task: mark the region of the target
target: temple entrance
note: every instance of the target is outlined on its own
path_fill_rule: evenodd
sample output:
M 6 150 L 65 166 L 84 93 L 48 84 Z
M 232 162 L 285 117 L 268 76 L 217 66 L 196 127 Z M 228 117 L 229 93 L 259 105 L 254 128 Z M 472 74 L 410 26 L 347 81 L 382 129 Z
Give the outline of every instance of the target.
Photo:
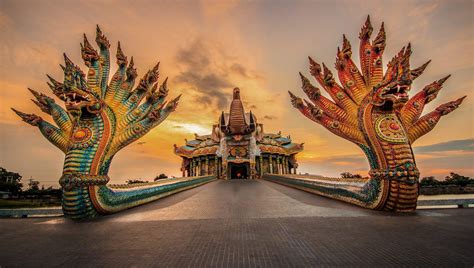
M 237 163 L 229 163 L 230 180 L 231 179 L 248 179 L 249 177 L 249 164 L 247 163 L 235 164 Z

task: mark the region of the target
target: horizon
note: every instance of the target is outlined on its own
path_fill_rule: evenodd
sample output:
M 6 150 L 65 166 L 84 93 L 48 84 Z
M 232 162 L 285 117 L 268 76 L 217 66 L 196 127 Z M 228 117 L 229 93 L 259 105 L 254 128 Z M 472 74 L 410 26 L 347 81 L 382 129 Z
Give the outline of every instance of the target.
M 291 106 L 287 89 L 303 97 L 298 72 L 308 75 L 307 55 L 323 61 L 334 71 L 335 52 L 345 33 L 354 48 L 354 61 L 358 64 L 358 33 L 369 13 L 375 33 L 383 20 L 387 34 L 387 46 L 384 56 L 384 66 L 400 48 L 411 42 L 414 51 L 410 63 L 417 67 L 431 58 L 431 64 L 414 84 L 410 93 L 410 97 L 433 81 L 452 74 L 437 98 L 425 108 L 424 115 L 443 103 L 468 95 L 458 110 L 442 119 L 434 130 L 414 144 L 415 158 L 423 177 L 432 176 L 441 179 L 453 172 L 474 178 L 474 133 L 472 89 L 474 85 L 473 19 L 472 12 L 474 5 L 473 1 L 412 1 L 398 6 L 395 1 L 338 4 L 324 1 L 285 3 L 234 1 L 218 3 L 212 1 L 186 2 L 162 2 L 151 6 L 148 1 L 136 1 L 133 6 L 121 1 L 62 3 L 23 1 L 1 1 L 0 6 L 1 52 L 0 59 L 0 165 L 9 171 L 19 173 L 25 179 L 33 178 L 46 186 L 57 186 L 65 156 L 41 136 L 38 130 L 22 122 L 9 108 L 14 107 L 21 111 L 40 115 L 49 121 L 32 102 L 27 86 L 53 97 L 46 85 L 46 73 L 61 80 L 62 51 L 66 53 L 82 70 L 86 70 L 80 55 L 79 45 L 84 31 L 92 41 L 97 23 L 111 43 L 111 54 L 115 53 L 118 40 L 127 57 L 133 56 L 140 77 L 160 60 L 160 82 L 168 76 L 169 96 L 183 95 L 176 111 L 159 126 L 118 154 L 110 169 L 111 183 L 122 183 L 131 179 L 152 180 L 161 173 L 180 178 L 180 157 L 174 155 L 173 144 L 179 145 L 196 134 L 210 134 L 212 125 L 218 122 L 220 113 L 229 109 L 233 87 L 240 87 L 245 111 L 251 110 L 269 133 L 281 131 L 284 136 L 291 135 L 294 142 L 305 144 L 305 149 L 297 155 L 299 164 L 298 172 L 334 177 L 346 171 L 366 176 L 369 168 L 362 151 L 353 144 L 333 135 L 329 131 L 307 119 Z M 72 11 L 73 7 L 88 11 L 87 15 Z M 117 68 L 112 62 L 111 73 Z

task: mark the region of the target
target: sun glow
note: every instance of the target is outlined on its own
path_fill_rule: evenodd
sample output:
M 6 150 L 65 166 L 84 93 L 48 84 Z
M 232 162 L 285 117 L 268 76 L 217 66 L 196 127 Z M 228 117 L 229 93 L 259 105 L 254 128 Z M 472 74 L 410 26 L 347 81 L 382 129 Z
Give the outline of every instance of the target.
M 210 127 L 206 127 L 201 125 L 190 123 L 173 123 L 174 127 L 180 132 L 189 133 L 195 133 L 199 135 L 205 135 L 210 133 Z

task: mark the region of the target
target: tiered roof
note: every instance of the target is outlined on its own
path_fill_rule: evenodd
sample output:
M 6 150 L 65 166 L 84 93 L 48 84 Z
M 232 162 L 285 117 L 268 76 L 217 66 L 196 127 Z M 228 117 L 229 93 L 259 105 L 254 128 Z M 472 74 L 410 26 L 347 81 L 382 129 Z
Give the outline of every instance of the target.
M 257 118 L 251 113 L 245 113 L 240 97 L 240 91 L 237 87 L 234 91 L 233 98 L 229 113 L 222 112 L 218 124 L 212 126 L 212 134 L 202 136 L 195 134 L 195 139 L 190 141 L 186 140 L 186 145 L 179 147 L 175 146 L 175 153 L 180 156 L 190 158 L 199 156 L 216 154 L 220 146 L 221 139 L 227 136 L 236 135 L 248 135 L 250 134 L 254 136 L 261 153 L 272 153 L 276 154 L 289 155 L 297 153 L 303 150 L 303 144 L 293 143 L 290 136 L 284 137 L 280 132 L 276 134 L 269 133 L 265 133 L 263 129 L 263 124 L 257 124 Z

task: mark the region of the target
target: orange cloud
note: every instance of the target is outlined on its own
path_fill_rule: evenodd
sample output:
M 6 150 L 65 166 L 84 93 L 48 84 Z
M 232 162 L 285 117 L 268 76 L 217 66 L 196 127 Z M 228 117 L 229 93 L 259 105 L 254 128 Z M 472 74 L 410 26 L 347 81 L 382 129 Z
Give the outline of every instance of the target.
M 284 135 L 290 135 L 295 142 L 305 142 L 305 151 L 299 155 L 300 172 L 335 176 L 344 171 L 360 173 L 368 168 L 367 160 L 358 147 L 337 137 L 300 115 L 289 103 L 286 90 L 294 90 L 302 94 L 298 71 L 307 72 L 307 56 L 312 55 L 331 66 L 343 32 L 356 45 L 359 28 L 368 12 L 376 25 L 384 19 L 388 35 L 385 62 L 408 42 L 412 42 L 414 51 L 412 61 L 413 66 L 419 65 L 429 58 L 433 60 L 430 66 L 414 85 L 412 94 L 430 82 L 452 72 L 454 76 L 446 83 L 446 87 L 426 109 L 431 110 L 442 103 L 463 95 L 472 95 L 474 67 L 472 63 L 474 38 L 471 33 L 473 22 L 471 1 L 461 1 L 453 5 L 449 2 L 386 2 L 382 4 L 377 1 L 334 3 L 302 2 L 212 1 L 163 1 L 151 4 L 147 0 L 131 3 L 110 1 L 90 2 L 5 1 L 0 12 L 0 146 L 0 165 L 21 173 L 25 178 L 34 177 L 48 184 L 54 184 L 59 177 L 63 158 L 62 154 L 43 140 L 37 130 L 23 124 L 8 108 L 13 106 L 28 112 L 41 113 L 30 101 L 28 86 L 48 94 L 45 73 L 61 79 L 61 53 L 66 52 L 76 64 L 81 64 L 79 43 L 84 31 L 91 38 L 98 23 L 111 41 L 113 56 L 119 39 L 126 55 L 134 57 L 140 76 L 161 59 L 161 81 L 168 75 L 171 97 L 183 93 L 179 108 L 159 127 L 118 154 L 111 167 L 112 181 L 130 178 L 152 178 L 160 173 L 179 176 L 180 159 L 173 154 L 173 143 L 182 144 L 185 138 L 192 139 L 194 132 L 201 134 L 210 133 L 212 124 L 216 123 L 221 109 L 227 109 L 230 93 L 234 86 L 241 87 L 246 109 L 252 110 L 268 132 L 282 131 Z M 435 130 L 414 145 L 418 146 L 436 144 L 449 140 L 473 139 L 474 135 L 474 101 L 469 97 L 457 111 L 440 122 Z M 454 171 L 473 174 L 474 158 L 470 153 L 452 151 L 446 152 L 417 153 L 417 162 L 423 175 Z

